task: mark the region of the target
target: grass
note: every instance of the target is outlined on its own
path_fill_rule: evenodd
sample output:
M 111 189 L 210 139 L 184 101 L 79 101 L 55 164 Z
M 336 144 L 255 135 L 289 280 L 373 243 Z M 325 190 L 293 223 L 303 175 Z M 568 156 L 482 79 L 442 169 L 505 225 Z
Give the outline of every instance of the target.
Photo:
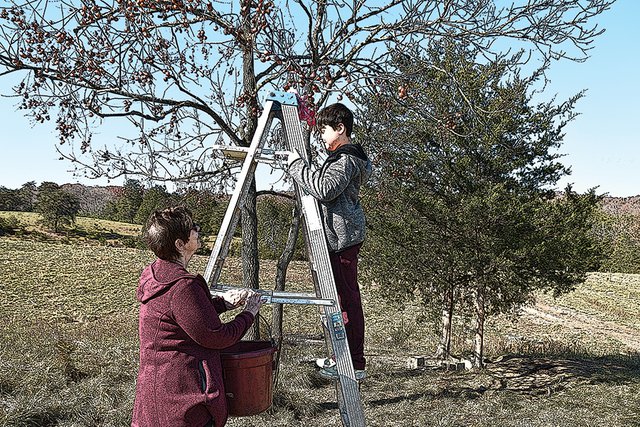
M 77 217 L 73 227 L 63 229 L 58 233 L 54 233 L 41 227 L 41 214 L 30 212 L 16 212 L 0 211 L 0 219 L 12 218 L 17 220 L 19 227 L 12 233 L 17 237 L 38 241 L 69 244 L 82 244 L 127 247 L 142 247 L 140 240 L 141 226 L 139 225 L 100 219 L 81 217 Z
M 368 377 L 360 388 L 368 426 L 533 426 L 640 426 L 640 358 L 610 336 L 596 336 L 563 324 L 545 324 L 527 315 L 517 323 L 501 318 L 492 320 L 487 331 L 487 356 L 491 361 L 483 371 L 446 372 L 433 366 L 410 370 L 406 363 L 410 356 L 432 353 L 437 343 L 432 326 L 417 319 L 423 318 L 420 307 L 413 302 L 391 305 L 378 298 L 373 288 L 364 284 L 363 296 L 367 322 Z M 29 235 L 0 237 L 0 426 L 129 426 L 138 358 L 136 284 L 141 268 L 152 259 L 150 252 L 132 248 L 84 244 L 79 240 L 68 243 L 32 240 Z M 312 359 L 325 352 L 316 308 L 290 305 L 285 306 L 285 340 L 274 404 L 268 412 L 252 417 L 230 419 L 228 426 L 341 426 L 336 403 L 335 386 L 316 377 Z M 543 303 L 572 310 L 629 328 L 637 328 L 640 286 L 639 276 L 591 274 L 585 285 L 556 301 L 541 295 Z M 306 263 L 294 263 L 288 275 L 290 290 L 302 290 L 310 288 Z M 227 259 L 222 281 L 239 284 L 241 270 L 238 259 Z M 273 262 L 262 262 L 261 282 L 265 288 L 272 287 L 275 269 Z M 190 268 L 202 273 L 207 257 L 197 256 Z M 466 346 L 468 337 L 462 334 L 455 347 Z M 270 307 L 264 308 L 263 316 L 270 320 Z
M 572 308 L 604 320 L 613 321 L 620 324 L 640 329 L 640 287 L 636 285 L 640 280 L 640 275 L 634 274 L 605 273 L 599 274 L 593 273 L 588 276 L 587 281 L 574 292 L 564 295 L 556 299 L 553 304 L 562 307 Z M 546 296 L 545 301 L 551 302 L 551 298 Z

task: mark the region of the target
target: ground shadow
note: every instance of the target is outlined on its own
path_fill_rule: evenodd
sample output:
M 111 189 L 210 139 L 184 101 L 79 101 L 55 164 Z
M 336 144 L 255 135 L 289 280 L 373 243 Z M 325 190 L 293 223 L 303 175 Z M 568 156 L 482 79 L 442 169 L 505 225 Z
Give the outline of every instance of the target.
M 488 364 L 485 373 L 494 379 L 494 383 L 497 389 L 526 394 L 548 394 L 563 388 L 572 383 L 605 384 L 614 384 L 618 385 L 640 380 L 640 359 L 637 355 L 633 356 L 577 357 L 568 358 L 558 357 L 538 357 L 519 355 L 510 355 L 501 357 L 493 363 Z
M 418 377 L 424 377 L 424 383 L 433 386 L 423 392 L 407 393 L 407 389 L 400 395 L 381 398 L 368 401 L 370 406 L 380 406 L 399 403 L 404 401 L 411 402 L 424 398 L 434 399 L 445 398 L 471 400 L 479 397 L 486 393 L 499 393 L 506 392 L 532 396 L 547 395 L 560 391 L 573 384 L 608 384 L 621 385 L 640 381 L 640 356 L 570 357 L 515 355 L 507 355 L 487 364 L 485 369 L 479 370 L 450 372 L 433 366 L 416 369 L 408 369 L 371 375 L 371 380 L 389 381 L 384 378 L 404 379 L 415 382 Z

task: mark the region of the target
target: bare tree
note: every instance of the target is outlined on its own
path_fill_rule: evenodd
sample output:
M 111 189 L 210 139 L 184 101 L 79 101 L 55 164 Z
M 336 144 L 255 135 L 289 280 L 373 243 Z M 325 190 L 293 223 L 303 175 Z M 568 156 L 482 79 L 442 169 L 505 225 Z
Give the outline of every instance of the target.
M 389 52 L 398 47 L 420 51 L 429 39 L 450 38 L 465 42 L 489 58 L 520 50 L 523 63 L 534 57 L 546 61 L 557 59 L 585 60 L 594 38 L 601 32 L 591 19 L 609 8 L 615 0 L 583 0 L 517 1 L 503 7 L 490 0 L 391 0 L 384 2 L 329 0 L 241 0 L 237 1 L 153 0 L 5 0 L 0 8 L 0 76 L 18 74 L 20 81 L 12 90 L 20 100 L 19 106 L 37 122 L 55 120 L 61 156 L 75 163 L 87 177 L 142 176 L 153 182 L 173 181 L 179 183 L 224 187 L 233 177 L 234 167 L 216 156 L 210 147 L 215 143 L 248 145 L 255 131 L 260 110 L 259 98 L 274 89 L 296 88 L 312 106 L 351 95 L 356 88 L 375 88 L 379 80 L 393 75 Z M 242 210 L 245 286 L 257 286 L 255 182 Z M 92 132 L 101 125 L 120 119 L 131 125 L 109 146 L 100 146 L 92 141 Z

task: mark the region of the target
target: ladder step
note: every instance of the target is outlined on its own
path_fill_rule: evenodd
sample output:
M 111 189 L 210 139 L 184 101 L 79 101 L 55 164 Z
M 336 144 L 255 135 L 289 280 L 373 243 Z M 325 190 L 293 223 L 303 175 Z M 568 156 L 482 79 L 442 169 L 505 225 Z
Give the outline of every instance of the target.
M 234 146 L 220 145 L 214 145 L 211 147 L 215 150 L 221 151 L 225 157 L 237 160 L 245 160 L 246 156 L 249 151 L 249 147 Z
M 256 289 L 253 290 L 261 295 L 264 302 L 270 304 L 293 304 L 310 305 L 331 306 L 335 305 L 335 299 L 323 298 L 319 297 L 315 294 L 309 293 L 299 293 Z M 234 289 L 238 290 L 243 288 L 220 284 L 210 290 L 211 294 L 215 296 L 223 292 Z
M 249 152 L 249 147 L 218 145 L 214 145 L 211 147 L 215 150 L 221 151 L 226 158 L 237 161 L 244 161 L 244 160 Z M 256 161 L 267 163 L 272 163 L 278 160 L 278 156 L 281 160 L 286 160 L 286 151 L 278 151 L 266 148 L 257 149 L 255 156 Z

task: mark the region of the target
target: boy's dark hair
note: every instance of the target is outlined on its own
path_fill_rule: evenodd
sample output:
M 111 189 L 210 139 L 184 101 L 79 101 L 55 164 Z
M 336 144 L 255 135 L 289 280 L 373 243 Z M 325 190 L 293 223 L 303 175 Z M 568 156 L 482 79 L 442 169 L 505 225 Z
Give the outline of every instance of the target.
M 195 225 L 193 221 L 191 212 L 183 205 L 153 212 L 148 219 L 143 236 L 144 241 L 157 257 L 164 260 L 171 261 L 178 259 L 180 255 L 175 245 L 175 240 L 180 239 L 186 242 L 189 240 L 191 232 Z
M 328 125 L 335 129 L 337 128 L 340 123 L 344 125 L 347 137 L 350 137 L 353 129 L 354 117 L 350 109 L 341 103 L 334 103 L 319 111 L 316 118 L 316 131 L 321 131 L 322 127 Z

